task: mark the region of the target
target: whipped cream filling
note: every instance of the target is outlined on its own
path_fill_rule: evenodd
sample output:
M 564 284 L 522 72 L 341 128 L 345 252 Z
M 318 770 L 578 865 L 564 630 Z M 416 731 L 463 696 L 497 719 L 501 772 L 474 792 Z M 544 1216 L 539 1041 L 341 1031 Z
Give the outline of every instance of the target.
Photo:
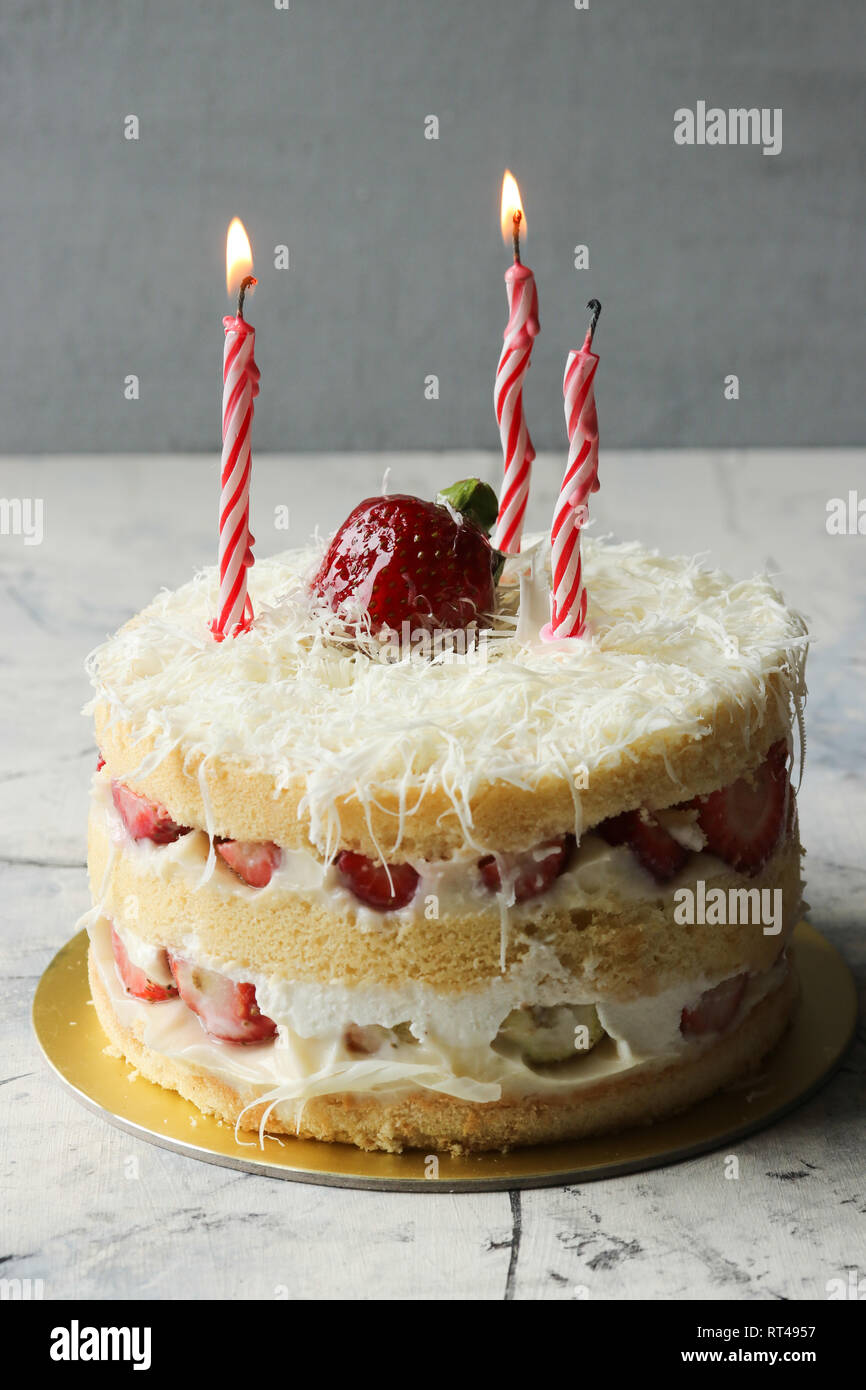
M 517 971 L 507 994 L 499 980 L 467 997 L 441 995 L 435 1030 L 425 1020 L 424 987 L 373 990 L 360 987 L 308 985 L 251 976 L 211 957 L 197 962 L 255 984 L 259 1006 L 278 1026 L 277 1038 L 259 1044 L 232 1044 L 210 1038 L 195 1015 L 178 998 L 151 1005 L 128 995 L 114 965 L 109 922 L 94 909 L 86 919 L 97 967 L 121 1024 L 135 1028 L 145 1045 L 186 1065 L 203 1067 L 239 1088 L 252 1087 L 258 1100 L 274 1104 L 342 1092 L 391 1094 L 419 1087 L 473 1101 L 490 1102 L 506 1095 L 555 1093 L 700 1050 L 717 1038 L 685 1039 L 679 1029 L 681 1010 L 720 980 L 704 977 L 645 999 L 625 1002 L 580 998 L 573 981 L 569 994 L 564 973 L 527 998 L 523 990 L 528 974 Z M 499 1025 L 515 1002 L 555 1003 L 567 998 L 571 1002 L 595 1002 L 607 1037 L 589 1052 L 549 1067 L 531 1067 L 517 1048 L 494 1041 Z M 357 1057 L 344 1043 L 347 1024 L 390 1028 L 409 1021 L 415 1042 L 390 1033 L 376 1054 Z M 782 981 L 787 963 L 781 958 L 771 970 L 750 979 L 738 1018 L 742 1017 Z M 135 934 L 115 926 L 133 959 Z
M 692 851 L 692 857 L 677 876 L 660 886 L 627 846 L 613 846 L 589 831 L 578 844 L 568 869 L 541 895 L 517 904 L 505 874 L 502 891 L 494 894 L 484 884 L 478 870 L 479 852 L 469 847 L 445 861 L 410 860 L 420 879 L 413 900 L 398 911 L 382 912 L 366 907 L 344 884 L 335 863 L 326 863 L 310 849 L 281 849 L 281 860 L 266 888 L 252 888 L 210 851 L 210 840 L 204 830 L 193 830 L 167 846 L 131 838 L 114 806 L 108 777 L 103 771 L 94 777 L 92 794 L 95 814 L 101 821 L 112 846 L 125 855 L 140 872 L 168 878 L 177 873 L 186 876 L 192 888 L 211 880 L 220 893 L 264 904 L 269 900 L 293 894 L 334 914 L 351 917 L 361 931 L 375 930 L 384 925 L 408 925 L 442 916 L 463 916 L 485 911 L 499 911 L 503 926 L 503 957 L 509 931 L 536 918 L 540 905 L 557 910 L 598 907 L 606 900 L 635 902 L 669 896 L 700 877 L 709 884 L 717 877 L 731 874 L 724 862 L 701 847 L 706 842 L 691 812 L 667 813 L 666 828 Z

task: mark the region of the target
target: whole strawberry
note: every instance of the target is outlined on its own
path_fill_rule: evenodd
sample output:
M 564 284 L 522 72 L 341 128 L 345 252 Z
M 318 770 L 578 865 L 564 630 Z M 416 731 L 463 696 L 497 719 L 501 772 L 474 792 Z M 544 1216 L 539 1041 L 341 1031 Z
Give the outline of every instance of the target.
M 311 584 L 312 592 L 323 597 L 331 609 L 356 622 L 366 613 L 371 633 L 378 634 L 385 628 L 400 632 L 405 621 L 411 630 L 458 630 L 483 621 L 494 609 L 494 580 L 498 557 L 480 526 L 472 518 L 472 507 L 463 512 L 407 494 L 398 495 L 369 498 L 357 505 L 336 533 Z M 475 485 L 483 497 L 490 489 L 484 484 Z

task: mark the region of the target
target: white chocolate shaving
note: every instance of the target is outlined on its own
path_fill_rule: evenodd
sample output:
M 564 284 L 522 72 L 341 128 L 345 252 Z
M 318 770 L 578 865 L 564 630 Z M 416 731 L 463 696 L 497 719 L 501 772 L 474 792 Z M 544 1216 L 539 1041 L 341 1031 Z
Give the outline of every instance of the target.
M 765 576 L 738 583 L 690 558 L 665 558 L 634 543 L 608 544 L 586 538 L 583 556 L 589 596 L 590 638 L 552 644 L 533 642 L 508 611 L 483 639 L 485 662 L 476 651 L 435 662 L 413 651 L 390 663 L 370 655 L 379 649 L 367 632 L 351 639 L 332 614 L 310 601 L 307 585 L 321 549 L 292 552 L 258 562 L 249 579 L 257 619 L 250 633 L 216 644 L 207 626 L 218 602 L 215 570 L 207 570 L 176 592 L 163 592 L 135 619 L 90 656 L 88 667 L 98 700 L 107 701 L 113 718 L 128 720 L 140 737 L 154 736 L 151 767 L 176 746 L 191 756 L 232 758 L 271 776 L 278 788 L 301 779 L 313 843 L 331 857 L 341 840 L 337 797 L 355 798 L 367 811 L 385 794 L 400 801 L 400 829 L 433 788 L 445 790 L 469 845 L 475 845 L 470 804 L 481 787 L 493 781 L 531 790 L 551 778 L 563 780 L 573 795 L 576 833 L 581 834 L 579 774 L 636 757 L 638 743 L 663 731 L 698 739 L 711 735 L 714 712 L 723 700 L 742 709 L 747 733 L 764 722 L 769 677 L 777 677 L 790 715 L 804 700 L 805 626 Z M 502 586 L 505 608 L 515 601 L 517 584 Z

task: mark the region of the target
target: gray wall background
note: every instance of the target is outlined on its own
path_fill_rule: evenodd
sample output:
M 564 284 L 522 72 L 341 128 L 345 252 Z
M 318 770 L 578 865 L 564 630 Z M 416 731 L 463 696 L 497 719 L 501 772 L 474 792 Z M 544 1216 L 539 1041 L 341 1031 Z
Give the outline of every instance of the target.
M 250 308 L 263 380 L 254 430 L 257 449 L 495 447 L 492 383 L 506 313 L 497 204 L 503 167 L 511 166 L 522 185 L 530 228 L 524 256 L 538 277 L 542 326 L 525 395 L 537 447 L 563 446 L 561 379 L 566 349 L 582 340 L 587 297 L 603 299 L 597 393 L 605 442 L 614 445 L 862 443 L 863 436 L 865 6 L 858 0 L 594 0 L 585 12 L 562 0 L 294 0 L 283 13 L 269 0 L 4 0 L 0 20 L 3 331 L 0 335 L 0 451 L 193 450 L 218 448 L 224 234 L 233 213 L 247 222 L 261 282 Z M 673 111 L 701 99 L 718 106 L 783 107 L 783 153 L 772 159 L 755 147 L 685 148 L 673 144 Z M 288 243 L 292 268 L 275 271 L 272 247 Z M 725 374 L 739 374 L 740 401 L 723 399 Z M 124 400 L 125 374 L 140 376 L 141 400 Z M 590 270 L 573 269 L 575 244 L 589 244 Z M 440 376 L 440 401 L 424 400 L 426 374 Z M 126 114 L 140 117 L 140 141 L 123 139 Z M 427 114 L 440 118 L 439 141 L 423 138 Z

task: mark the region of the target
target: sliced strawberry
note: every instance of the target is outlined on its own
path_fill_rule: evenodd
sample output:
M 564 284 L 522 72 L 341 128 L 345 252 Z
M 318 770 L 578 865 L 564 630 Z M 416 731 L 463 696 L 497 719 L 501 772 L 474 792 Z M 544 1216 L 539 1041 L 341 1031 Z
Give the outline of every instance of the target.
M 740 1007 L 746 988 L 748 975 L 743 973 L 724 981 L 703 993 L 695 1005 L 682 1010 L 680 1028 L 685 1036 L 695 1036 L 724 1031 L 732 1022 Z
M 269 883 L 273 873 L 281 862 L 281 851 L 277 845 L 272 842 L 243 842 L 232 840 L 222 840 L 215 844 L 217 852 L 235 873 L 249 885 L 256 888 L 265 887 Z
M 689 851 L 672 836 L 651 813 L 642 808 L 610 818 L 594 827 L 594 831 L 612 845 L 627 845 L 647 870 L 660 882 L 665 882 L 672 878 L 683 868 L 689 857 Z
M 160 1002 L 176 996 L 178 991 L 173 985 L 161 985 L 150 979 L 143 969 L 133 964 L 130 960 L 123 941 L 112 925 L 111 930 L 111 944 L 119 975 L 128 993 L 137 998 L 152 1002 Z
M 750 875 L 758 872 L 771 856 L 778 843 L 787 817 L 789 789 L 787 771 L 787 748 L 783 741 L 772 746 L 765 762 L 752 774 L 751 779 L 742 778 L 708 796 L 695 798 L 699 823 L 707 841 L 707 848 L 739 872 Z
M 247 983 L 237 983 L 221 973 L 200 967 L 168 952 L 169 965 L 180 995 L 185 1004 L 198 1016 L 209 1035 L 223 1041 L 243 1043 L 261 1041 L 273 1037 L 277 1031 L 276 1024 L 259 1011 L 254 985 Z
M 97 772 L 101 771 L 105 764 L 105 760 L 99 751 L 97 760 L 96 767 Z
M 177 825 L 163 807 L 136 793 L 123 783 L 113 779 L 111 785 L 114 804 L 130 836 L 135 840 L 148 839 L 158 844 L 171 843 L 189 832 L 189 828 Z
M 639 812 L 629 811 L 607 819 L 599 823 L 593 827 L 593 833 L 600 835 L 610 846 L 628 845 Z
M 407 905 L 414 897 L 419 879 L 417 871 L 409 864 L 398 864 L 384 865 L 358 853 L 343 850 L 336 859 L 337 868 L 346 887 L 365 904 L 380 911 L 397 910 Z
M 524 901 L 545 892 L 550 886 L 567 868 L 575 843 L 573 835 L 566 835 L 546 842 L 525 853 L 499 856 L 499 863 L 493 855 L 483 857 L 478 863 L 482 881 L 491 892 L 500 892 L 502 885 L 500 862 L 504 867 L 506 884 L 513 887 L 515 902 Z
M 638 814 L 629 845 L 642 864 L 661 883 L 674 877 L 683 867 L 689 859 L 689 850 L 675 839 L 652 814 L 643 810 Z

